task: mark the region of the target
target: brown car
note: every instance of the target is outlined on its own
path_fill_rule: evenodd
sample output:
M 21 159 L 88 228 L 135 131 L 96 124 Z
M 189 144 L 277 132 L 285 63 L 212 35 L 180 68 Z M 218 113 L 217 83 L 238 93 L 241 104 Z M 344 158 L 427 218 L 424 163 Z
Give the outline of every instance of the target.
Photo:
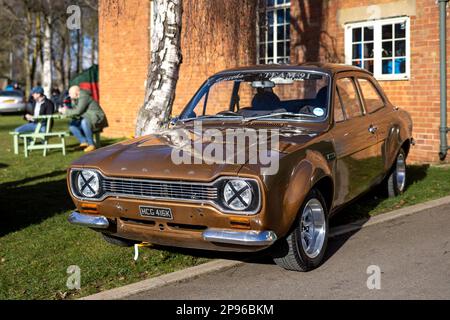
M 392 105 L 373 76 L 364 70 L 351 66 L 328 64 L 308 64 L 298 66 L 262 66 L 228 70 L 210 77 L 193 97 L 180 116 L 173 119 L 169 130 L 107 147 L 87 155 L 74 162 L 68 172 L 68 187 L 77 209 L 69 218 L 70 223 L 89 227 L 102 233 L 107 241 L 119 245 L 130 245 L 143 242 L 161 245 L 222 251 L 252 252 L 270 248 L 276 263 L 289 270 L 307 271 L 317 267 L 322 260 L 327 246 L 330 217 L 344 206 L 382 182 L 391 197 L 404 192 L 406 179 L 406 160 L 412 144 L 412 122 L 408 113 Z

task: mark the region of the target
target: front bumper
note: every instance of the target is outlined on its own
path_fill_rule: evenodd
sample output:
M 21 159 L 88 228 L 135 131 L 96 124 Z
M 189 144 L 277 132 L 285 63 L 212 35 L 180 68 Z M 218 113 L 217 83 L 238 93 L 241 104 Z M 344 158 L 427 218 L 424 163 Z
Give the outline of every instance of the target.
M 273 244 L 277 239 L 277 235 L 272 231 L 258 231 L 252 230 L 246 231 L 242 231 L 227 229 L 208 228 L 201 233 L 201 237 L 204 242 L 233 245 L 249 247 L 267 247 Z M 110 223 L 107 217 L 82 214 L 78 212 L 73 212 L 69 217 L 69 222 L 76 225 L 97 229 L 107 229 L 110 227 Z M 170 234 L 166 236 L 170 238 Z
M 77 212 L 74 212 L 69 216 L 68 221 L 72 224 L 87 227 L 97 229 L 108 229 L 109 227 L 109 221 L 106 217 L 100 216 L 94 216 L 82 214 Z

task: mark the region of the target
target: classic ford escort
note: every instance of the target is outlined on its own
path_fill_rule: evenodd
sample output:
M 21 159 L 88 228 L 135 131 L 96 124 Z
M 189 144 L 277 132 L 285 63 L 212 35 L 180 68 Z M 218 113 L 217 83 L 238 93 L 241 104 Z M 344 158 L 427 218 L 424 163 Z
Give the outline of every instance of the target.
M 412 122 L 408 113 L 393 105 L 370 73 L 357 67 L 329 64 L 307 64 L 298 66 L 259 66 L 224 71 L 212 76 L 201 87 L 179 116 L 172 119 L 169 130 L 106 147 L 78 159 L 68 170 L 68 187 L 77 209 L 71 214 L 69 221 L 74 224 L 89 227 L 102 233 L 107 242 L 124 246 L 144 242 L 158 245 L 224 251 L 258 251 L 269 248 L 276 263 L 289 270 L 308 271 L 320 265 L 326 251 L 330 217 L 346 205 L 379 184 L 384 184 L 388 195 L 395 196 L 404 192 L 406 183 L 406 160 L 412 144 Z

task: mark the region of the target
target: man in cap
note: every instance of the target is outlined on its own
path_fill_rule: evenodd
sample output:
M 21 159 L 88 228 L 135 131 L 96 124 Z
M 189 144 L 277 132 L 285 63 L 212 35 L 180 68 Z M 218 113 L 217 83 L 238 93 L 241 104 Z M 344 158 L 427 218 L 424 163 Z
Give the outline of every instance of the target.
M 38 122 L 34 118 L 39 116 L 48 115 L 52 115 L 54 110 L 54 106 L 51 100 L 50 100 L 44 95 L 44 91 L 42 87 L 38 86 L 32 89 L 31 92 L 34 102 L 33 102 L 31 110 L 27 110 L 24 118 L 29 122 L 15 129 L 16 132 L 21 133 L 33 132 L 36 128 Z M 46 123 L 45 119 L 42 123 L 41 132 L 45 132 L 46 128 Z

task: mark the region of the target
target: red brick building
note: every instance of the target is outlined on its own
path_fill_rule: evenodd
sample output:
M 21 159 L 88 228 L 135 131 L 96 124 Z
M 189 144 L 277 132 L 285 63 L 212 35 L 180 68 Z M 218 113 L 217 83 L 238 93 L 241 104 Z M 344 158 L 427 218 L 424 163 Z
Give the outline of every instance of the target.
M 435 0 L 202 0 L 184 0 L 182 46 L 183 58 L 173 114 L 178 113 L 208 76 L 225 68 L 262 63 L 287 63 L 296 64 L 308 61 L 326 61 L 353 64 L 369 69 L 380 82 L 393 103 L 409 111 L 414 119 L 416 144 L 410 159 L 419 162 L 438 162 L 439 142 L 439 9 Z M 110 127 L 105 134 L 110 136 L 133 136 L 136 113 L 143 102 L 149 59 L 151 9 L 150 0 L 99 0 L 99 55 L 101 103 L 109 118 Z

